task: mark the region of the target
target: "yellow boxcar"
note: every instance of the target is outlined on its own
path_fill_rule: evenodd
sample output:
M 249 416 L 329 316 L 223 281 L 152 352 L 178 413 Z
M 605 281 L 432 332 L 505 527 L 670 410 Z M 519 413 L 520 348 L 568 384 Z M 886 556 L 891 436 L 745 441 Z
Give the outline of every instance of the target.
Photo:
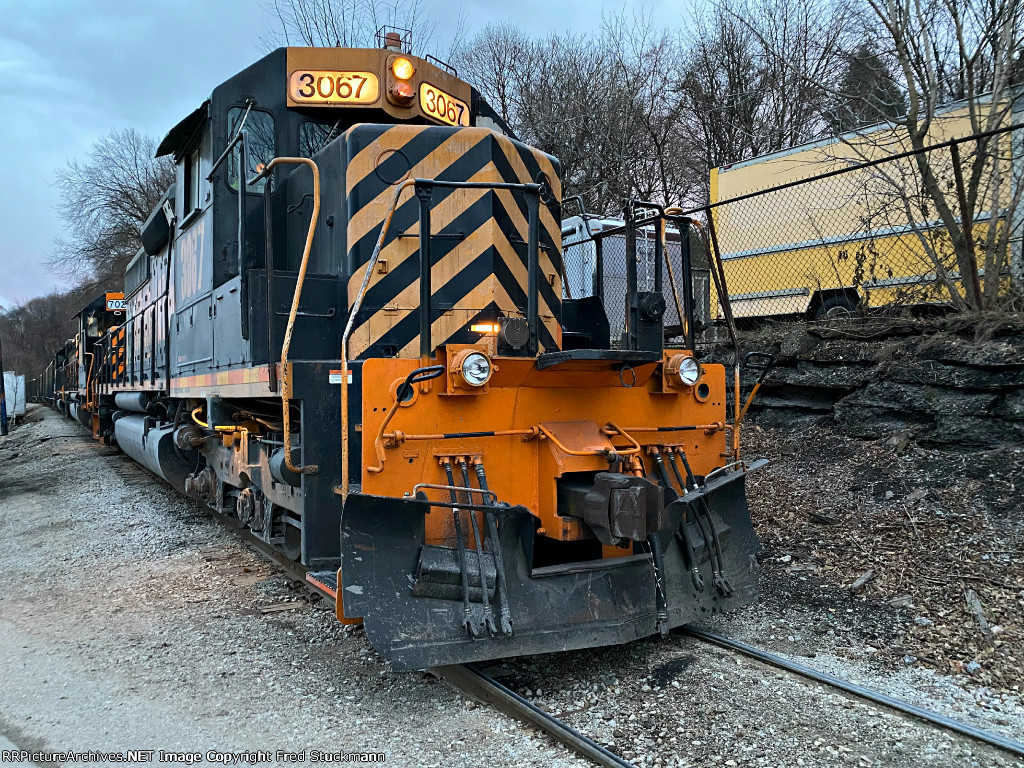
M 714 219 L 734 314 L 740 318 L 803 314 L 818 318 L 845 314 L 857 308 L 950 302 L 949 285 L 963 292 L 951 239 L 933 201 L 924 193 L 917 156 L 898 157 L 911 149 L 905 130 L 889 126 L 876 127 L 710 170 L 710 200 Z M 1011 131 L 992 138 L 999 145 L 1000 167 L 983 174 L 973 226 L 979 262 L 983 266 L 983 242 L 993 217 L 1002 227 L 1010 216 L 1015 234 L 1009 248 L 1017 270 L 1020 258 L 1019 222 L 1009 211 L 1021 173 L 1021 132 Z M 972 135 L 967 108 L 956 104 L 933 123 L 927 158 L 951 210 L 960 218 L 949 141 Z M 969 174 L 977 143 L 969 139 L 958 146 L 964 174 Z

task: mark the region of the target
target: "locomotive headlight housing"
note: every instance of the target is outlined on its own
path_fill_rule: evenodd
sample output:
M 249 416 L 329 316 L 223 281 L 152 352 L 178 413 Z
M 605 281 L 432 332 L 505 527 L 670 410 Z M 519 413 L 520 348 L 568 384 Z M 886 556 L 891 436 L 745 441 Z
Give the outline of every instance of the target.
M 695 358 L 687 356 L 682 358 L 677 373 L 681 382 L 685 386 L 692 386 L 696 384 L 700 376 L 700 367 Z
M 397 57 L 392 61 L 391 68 L 395 77 L 401 80 L 409 80 L 415 73 L 415 67 L 409 59 L 404 57 Z
M 489 356 L 479 350 L 467 349 L 457 355 L 453 361 L 452 372 L 459 384 L 474 388 L 482 387 L 487 384 L 493 371 L 493 366 Z
M 404 81 L 397 81 L 392 83 L 388 91 L 390 100 L 394 103 L 400 106 L 407 106 L 412 103 L 414 96 L 414 92 L 411 85 Z
M 689 355 L 676 355 L 668 360 L 665 372 L 665 385 L 676 389 L 693 387 L 700 380 L 702 372 L 700 365 L 696 359 Z

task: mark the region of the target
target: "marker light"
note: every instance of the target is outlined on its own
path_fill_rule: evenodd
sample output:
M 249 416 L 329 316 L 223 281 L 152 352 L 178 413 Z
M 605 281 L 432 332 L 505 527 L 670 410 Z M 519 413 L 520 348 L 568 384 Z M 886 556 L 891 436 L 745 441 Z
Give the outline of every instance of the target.
M 489 333 L 497 333 L 499 330 L 499 325 L 496 323 L 481 323 L 471 325 L 471 330 L 472 332 L 488 334 Z
M 396 57 L 391 64 L 393 75 L 400 80 L 408 80 L 414 75 L 415 69 L 411 61 L 404 57 Z
M 692 357 L 684 357 L 681 361 L 679 366 L 678 373 L 679 378 L 683 385 L 688 386 L 693 386 L 698 380 L 700 376 L 700 367 L 697 361 Z
M 409 83 L 402 81 L 392 83 L 389 90 L 391 98 L 396 104 L 404 106 L 409 105 L 413 101 L 414 95 L 413 89 Z
M 480 387 L 487 383 L 492 373 L 492 366 L 488 357 L 481 352 L 471 351 L 467 354 L 461 356 L 455 361 L 458 366 L 458 373 L 463 381 L 468 385 L 474 387 Z

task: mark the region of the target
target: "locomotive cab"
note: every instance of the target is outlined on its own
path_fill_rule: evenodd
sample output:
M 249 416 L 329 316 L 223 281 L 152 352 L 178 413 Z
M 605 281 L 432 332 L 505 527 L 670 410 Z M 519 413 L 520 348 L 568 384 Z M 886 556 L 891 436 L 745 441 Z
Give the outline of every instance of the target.
M 57 365 L 62 368 L 62 411 L 69 417 L 77 420 L 92 433 L 94 438 L 100 439 L 104 420 L 110 417 L 110 410 L 106 409 L 101 419 L 95 384 L 99 381 L 103 360 L 102 351 L 96 348 L 100 340 L 121 322 L 123 315 L 123 293 L 109 292 L 92 301 L 77 314 L 77 332 L 73 339 L 67 342 L 63 355 L 58 358 Z

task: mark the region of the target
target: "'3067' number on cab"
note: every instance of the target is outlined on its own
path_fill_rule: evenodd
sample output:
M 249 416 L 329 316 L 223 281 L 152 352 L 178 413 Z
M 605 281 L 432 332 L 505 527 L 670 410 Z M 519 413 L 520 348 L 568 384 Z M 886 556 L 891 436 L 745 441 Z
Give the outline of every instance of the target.
M 430 84 L 424 83 L 420 85 L 420 101 L 422 109 L 427 115 L 447 124 L 455 126 L 469 126 L 469 108 L 466 103 Z
M 312 71 L 296 71 L 291 74 L 289 85 L 289 94 L 292 101 L 297 103 L 334 104 L 371 104 L 378 100 L 379 92 L 379 80 L 373 72 L 347 71 Z

